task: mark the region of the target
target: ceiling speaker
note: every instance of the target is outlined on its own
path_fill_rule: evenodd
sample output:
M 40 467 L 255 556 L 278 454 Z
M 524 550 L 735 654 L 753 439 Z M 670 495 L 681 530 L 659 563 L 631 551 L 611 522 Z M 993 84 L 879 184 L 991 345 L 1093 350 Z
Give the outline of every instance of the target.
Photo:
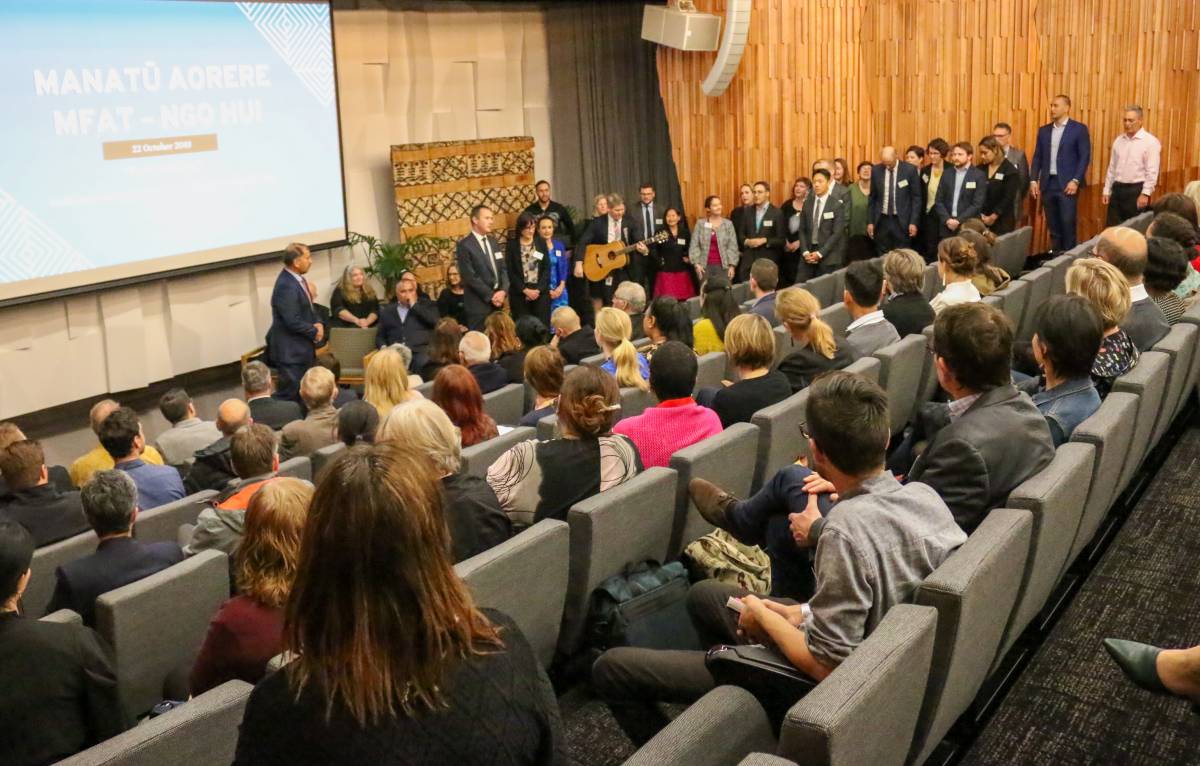
M 715 97 L 724 93 L 737 71 L 744 51 L 749 29 L 752 0 L 728 0 L 726 11 L 725 26 L 717 56 L 709 73 L 702 84 L 702 90 L 707 96 Z

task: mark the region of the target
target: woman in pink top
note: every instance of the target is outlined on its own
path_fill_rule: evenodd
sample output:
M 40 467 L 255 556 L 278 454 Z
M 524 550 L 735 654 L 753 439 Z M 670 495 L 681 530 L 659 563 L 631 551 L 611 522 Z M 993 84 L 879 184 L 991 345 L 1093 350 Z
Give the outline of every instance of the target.
M 634 443 L 642 457 L 644 467 L 660 466 L 667 467 L 673 453 L 723 431 L 720 419 L 715 412 L 696 403 L 692 397 L 697 375 L 697 361 L 695 353 L 686 345 L 677 341 L 668 341 L 657 350 L 650 362 L 650 387 L 661 403 L 637 416 L 621 420 L 613 428 L 614 433 L 626 436 Z

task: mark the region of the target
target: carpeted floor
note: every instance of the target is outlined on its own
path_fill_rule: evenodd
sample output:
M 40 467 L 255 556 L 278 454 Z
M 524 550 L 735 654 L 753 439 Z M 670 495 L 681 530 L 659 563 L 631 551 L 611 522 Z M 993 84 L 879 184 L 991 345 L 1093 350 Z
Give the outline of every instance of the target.
M 559 703 L 571 766 L 617 766 L 633 755 L 636 749 L 633 744 L 624 734 L 604 703 L 595 697 L 587 686 L 580 684 L 560 697 Z
M 1169 647 L 1200 645 L 1200 429 L 1191 428 L 1185 432 L 1096 568 L 961 762 L 973 766 L 997 764 L 1200 764 L 1200 717 L 1186 701 L 1143 691 L 1127 681 L 1102 647 L 1102 638 L 1117 637 Z

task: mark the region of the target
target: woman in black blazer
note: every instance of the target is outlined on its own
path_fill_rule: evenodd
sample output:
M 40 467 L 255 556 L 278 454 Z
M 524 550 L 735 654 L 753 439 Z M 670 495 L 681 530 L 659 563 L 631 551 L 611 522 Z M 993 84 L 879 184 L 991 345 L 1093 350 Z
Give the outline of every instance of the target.
M 669 295 L 680 301 L 684 301 L 698 294 L 698 284 L 699 278 L 695 266 L 690 263 L 688 256 L 690 234 L 686 221 L 676 207 L 669 207 L 664 213 L 664 225 L 658 230 L 667 232 L 669 236 L 665 241 L 651 246 L 651 251 L 657 270 L 652 296 Z
M 793 197 L 782 204 L 780 209 L 785 228 L 785 244 L 780 265 L 780 284 L 784 286 L 793 284 L 796 280 L 800 258 L 800 215 L 803 209 L 804 201 L 811 192 L 812 181 L 805 176 L 795 179 L 792 190 Z M 739 247 L 743 240 L 739 239 Z
M 1013 231 L 1015 227 L 1015 202 L 1020 186 L 1019 172 L 1013 164 L 1004 157 L 1004 152 L 998 141 L 991 136 L 987 136 L 979 143 L 979 155 L 982 162 L 978 167 L 986 172 L 989 178 L 986 190 L 986 196 L 980 217 L 993 233 L 999 236 Z
M 517 220 L 516 233 L 506 244 L 506 265 L 509 271 L 510 289 L 509 301 L 513 317 L 518 319 L 524 316 L 534 316 L 549 324 L 550 308 L 549 284 L 551 265 L 551 260 L 543 243 L 539 243 L 535 235 L 536 219 L 532 213 L 522 213 Z

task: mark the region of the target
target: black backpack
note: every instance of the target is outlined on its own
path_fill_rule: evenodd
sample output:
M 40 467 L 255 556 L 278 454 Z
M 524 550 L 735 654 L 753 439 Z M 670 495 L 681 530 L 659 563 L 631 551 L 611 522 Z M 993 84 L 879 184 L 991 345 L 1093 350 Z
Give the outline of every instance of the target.
M 616 646 L 629 646 L 659 649 L 702 649 L 701 645 L 686 608 L 686 598 L 689 587 L 687 571 L 681 562 L 660 565 L 652 561 L 646 561 L 629 567 L 624 573 L 605 580 L 592 593 L 589 607 L 587 632 L 589 647 L 601 650 Z

